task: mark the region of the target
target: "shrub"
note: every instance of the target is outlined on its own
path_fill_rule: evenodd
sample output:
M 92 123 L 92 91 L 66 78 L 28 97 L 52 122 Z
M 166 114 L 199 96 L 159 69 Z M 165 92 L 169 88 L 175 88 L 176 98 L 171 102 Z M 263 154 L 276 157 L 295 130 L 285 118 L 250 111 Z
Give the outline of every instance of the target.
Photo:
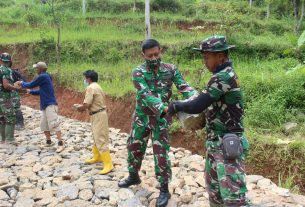
M 1 0 L 0 3 L 0 7 L 7 7 L 12 6 L 12 3 L 14 6 L 15 2 L 11 0 Z
M 44 16 L 36 12 L 30 11 L 28 11 L 25 15 L 24 17 L 26 22 L 30 25 L 32 26 L 36 26 L 42 23 L 44 18 Z
M 154 0 L 151 5 L 152 9 L 152 10 L 157 11 L 165 11 L 176 12 L 181 10 L 182 8 L 182 6 L 180 2 L 176 0 Z
M 276 98 L 276 97 L 269 95 L 265 96 L 263 96 L 255 101 L 249 103 L 245 113 L 246 117 L 246 123 L 254 127 L 265 129 L 270 129 L 274 127 L 279 127 L 284 123 L 285 119 L 285 113 L 286 115 L 284 100 Z

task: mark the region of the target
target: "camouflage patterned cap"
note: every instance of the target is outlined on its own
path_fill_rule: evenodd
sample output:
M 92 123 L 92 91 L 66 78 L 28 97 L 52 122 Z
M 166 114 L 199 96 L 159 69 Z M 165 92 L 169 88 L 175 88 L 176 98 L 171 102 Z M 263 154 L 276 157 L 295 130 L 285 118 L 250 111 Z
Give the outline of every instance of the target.
M 225 51 L 231 48 L 232 48 L 236 47 L 233 45 L 229 45 L 227 44 L 225 36 L 211 36 L 204 40 L 203 40 L 200 46 L 200 48 L 193 48 L 194 50 L 202 52 L 218 52 Z
M 0 59 L 4 62 L 11 62 L 12 60 L 12 58 L 10 54 L 8 53 L 3 53 L 0 55 Z

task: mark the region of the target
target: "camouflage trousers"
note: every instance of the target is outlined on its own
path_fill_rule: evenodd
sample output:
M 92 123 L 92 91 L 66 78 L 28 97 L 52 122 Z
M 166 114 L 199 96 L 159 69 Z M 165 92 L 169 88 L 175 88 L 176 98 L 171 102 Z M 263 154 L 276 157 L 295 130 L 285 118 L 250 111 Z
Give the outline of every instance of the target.
M 21 105 L 20 100 L 20 96 L 18 92 L 14 91 L 13 93 L 12 91 L 12 95 L 11 98 L 13 103 L 16 110 L 19 109 L 20 109 Z
M 24 121 L 23 114 L 21 110 L 21 101 L 20 103 L 21 99 L 19 93 L 15 91 L 15 92 L 12 93 L 12 101 L 14 105 L 16 116 L 16 125 L 24 126 Z
M 0 125 L 6 125 L 6 124 L 10 125 L 14 125 L 16 121 L 16 118 L 14 105 L 11 97 L 9 96 L 11 95 L 4 95 L 0 94 Z
M 171 167 L 171 163 L 168 154 L 170 149 L 168 133 L 168 125 L 170 120 L 165 118 L 159 119 L 153 116 L 138 116 L 136 113 L 133 117 L 132 129 L 130 135 L 128 139 L 127 147 L 128 151 L 128 169 L 131 173 L 139 171 L 141 167 L 142 161 L 144 157 L 147 146 L 148 141 L 151 136 L 152 140 L 152 143 L 154 158 L 155 174 L 157 179 L 161 185 L 169 183 L 172 175 Z
M 243 136 L 241 143 L 243 145 L 244 151 L 240 158 L 233 160 L 228 160 L 224 159 L 223 152 L 221 148 L 222 139 L 223 138 L 219 137 L 212 141 L 207 140 L 206 145 L 207 151 L 206 156 L 205 173 L 206 185 L 209 196 L 210 202 L 216 204 L 221 204 L 227 207 L 233 207 L 250 206 L 250 204 L 246 197 L 247 187 L 246 189 L 245 170 L 245 166 L 244 164 L 245 156 L 248 151 L 249 145 L 247 139 Z

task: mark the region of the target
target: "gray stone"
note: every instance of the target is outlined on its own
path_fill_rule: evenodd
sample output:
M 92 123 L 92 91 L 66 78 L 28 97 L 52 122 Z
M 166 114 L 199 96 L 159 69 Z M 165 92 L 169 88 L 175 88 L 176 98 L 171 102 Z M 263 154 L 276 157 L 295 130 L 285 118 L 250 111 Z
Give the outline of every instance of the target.
M 39 170 L 38 175 L 43 178 L 51 176 L 53 173 L 50 171 L 40 171 Z
M 91 198 L 91 202 L 98 205 L 99 204 L 101 204 L 101 200 L 96 196 L 93 196 L 92 200 Z
M 71 200 L 73 200 L 77 198 L 78 197 L 79 189 L 74 185 L 64 185 L 60 187 L 59 186 L 58 192 L 57 190 L 56 197 L 59 198 L 63 197 L 67 197 Z
M 287 189 L 282 188 L 275 186 L 270 190 L 278 194 L 283 197 L 289 197 L 290 195 L 289 190 Z
M 181 201 L 184 203 L 190 203 L 191 202 L 193 197 L 191 193 L 189 192 L 184 192 L 180 197 Z
M 197 184 L 192 176 L 185 176 L 184 179 L 185 183 L 187 186 L 191 186 L 198 187 L 198 184 Z
M 0 187 L 1 190 L 6 190 L 10 188 L 16 188 L 17 190 L 18 186 L 18 183 L 16 182 L 11 182 L 5 185 L 1 186 Z
M 301 195 L 293 194 L 291 194 L 291 196 L 295 203 L 299 205 L 304 205 L 305 203 L 305 196 Z
M 64 203 L 64 207 L 86 207 L 92 204 L 90 202 L 78 199 L 77 200 L 69 201 L 65 201 Z
M 200 186 L 202 187 L 206 187 L 205 184 L 205 179 L 203 174 L 202 176 L 198 176 L 195 178 L 195 182 Z
M 0 186 L 1 186 L 5 185 L 9 183 L 9 179 L 8 176 L 6 177 L 1 177 L 0 180 Z M 0 176 L 2 176 L 1 174 Z
M 87 181 L 82 181 L 84 182 L 80 182 L 76 183 L 76 184 L 80 190 L 87 189 L 92 189 L 93 188 L 93 184 L 92 186 L 91 182 Z
M 120 200 L 126 200 L 131 198 L 135 196 L 132 190 L 127 188 L 122 188 L 118 191 Z
M 170 199 L 168 203 L 167 207 L 177 207 L 178 206 L 177 202 L 173 199 Z
M 25 197 L 19 197 L 15 205 L 13 206 L 16 207 L 34 207 L 35 202 L 33 201 L 35 200 Z
M 9 198 L 9 197 L 5 191 L 1 190 L 0 191 L 0 200 L 8 200 Z
M 7 201 L 1 200 L 0 201 L 0 207 L 12 207 L 13 205 L 13 204 Z
M 16 154 L 20 154 L 21 155 L 27 152 L 28 152 L 27 147 L 25 146 L 18 146 L 15 151 Z
M 109 199 L 110 194 L 115 191 L 113 188 L 108 188 L 102 187 L 104 188 L 99 188 L 95 190 L 95 196 L 96 196 L 101 199 Z
M 109 199 L 109 204 L 113 206 L 117 206 L 117 204 L 120 199 L 119 200 L 119 196 L 118 192 L 114 192 L 110 194 Z
M 92 191 L 89 189 L 83 189 L 85 190 L 81 190 L 79 193 L 79 198 L 83 200 L 88 201 L 92 199 L 93 195 Z
M 39 206 L 46 206 L 52 203 L 52 201 L 53 203 L 55 199 L 56 199 L 58 198 L 50 197 L 46 197 L 48 198 L 44 198 L 40 200 L 37 202 L 35 203 Z
M 8 187 L 7 192 L 11 199 L 15 199 L 17 195 L 18 191 L 14 188 L 9 188 Z
M 270 179 L 262 178 L 264 179 L 262 179 L 257 182 L 257 186 L 260 188 L 265 189 L 271 189 L 272 187 L 272 183 Z
M 247 175 L 246 178 L 246 182 L 248 183 L 252 183 L 257 184 L 258 181 L 264 178 L 263 176 L 259 175 Z
M 140 199 L 136 197 L 131 197 L 133 198 L 130 198 L 126 200 L 121 201 L 118 203 L 118 207 L 144 207 L 141 203 Z
M 40 163 L 36 163 L 33 167 L 33 172 L 37 173 L 38 172 L 42 169 L 42 165 Z
M 135 196 L 140 197 L 144 197 L 149 198 L 147 197 L 151 196 L 152 192 L 148 191 L 145 189 L 140 189 L 140 190 L 136 192 Z

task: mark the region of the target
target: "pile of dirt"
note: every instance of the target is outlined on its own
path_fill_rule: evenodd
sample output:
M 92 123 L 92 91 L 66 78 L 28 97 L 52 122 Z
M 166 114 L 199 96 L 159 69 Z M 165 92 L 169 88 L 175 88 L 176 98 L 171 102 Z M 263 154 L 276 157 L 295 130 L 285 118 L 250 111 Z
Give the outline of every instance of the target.
M 189 31 L 189 30 L 206 31 L 211 31 L 215 30 L 219 26 L 220 22 L 212 21 L 207 21 L 197 20 L 195 21 L 189 22 L 185 21 L 181 21 L 177 22 L 177 27 L 181 30 L 185 30 Z
M 13 60 L 13 64 L 12 68 L 17 68 L 24 72 L 25 72 L 25 68 L 27 67 L 29 59 L 29 54 L 30 54 L 28 50 L 29 50 L 28 44 L 23 44 L 19 43 L 21 44 L 5 45 L 0 45 L 0 53 L 6 52 L 12 55 Z

